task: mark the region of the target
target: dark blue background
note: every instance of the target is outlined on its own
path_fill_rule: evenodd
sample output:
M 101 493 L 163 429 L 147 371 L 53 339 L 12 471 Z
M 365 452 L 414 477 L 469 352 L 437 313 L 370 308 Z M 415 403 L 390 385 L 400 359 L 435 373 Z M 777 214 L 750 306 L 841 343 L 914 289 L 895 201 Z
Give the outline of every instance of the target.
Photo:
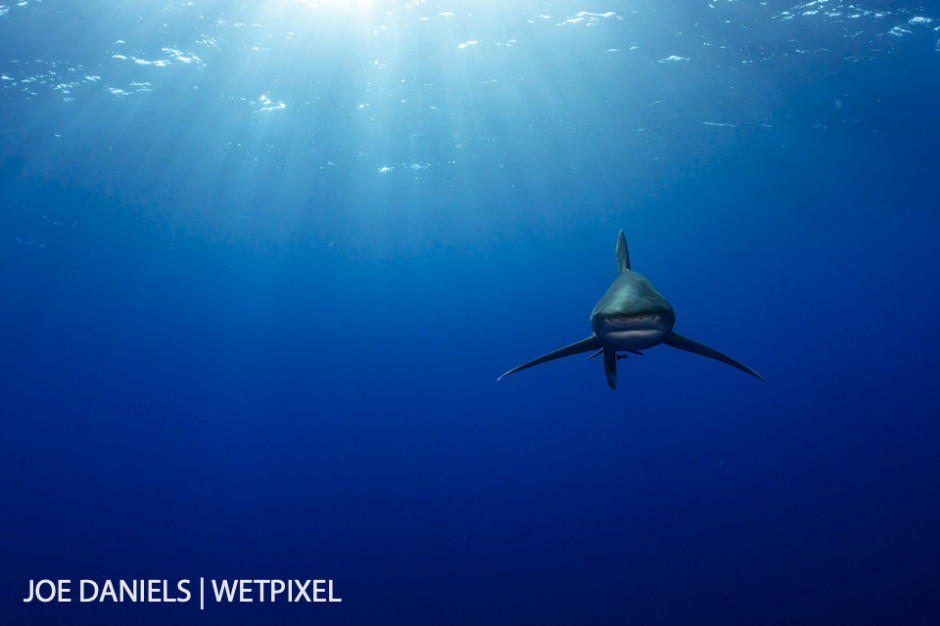
M 39 3 L 34 0 L 0 14 L 0 623 L 649 624 L 940 624 L 940 414 L 936 154 L 940 113 L 939 14 L 890 6 L 640 3 L 629 9 L 589 2 L 489 6 L 334 3 Z M 573 357 L 494 382 L 501 371 L 588 335 L 588 312 L 614 277 L 617 229 L 626 230 L 633 263 L 677 308 L 677 331 L 726 352 L 762 372 L 766 385 L 718 363 L 664 347 L 620 362 L 620 388 L 608 391 L 600 362 Z M 200 578 L 333 578 L 341 605 L 233 605 L 23 605 L 29 579 Z

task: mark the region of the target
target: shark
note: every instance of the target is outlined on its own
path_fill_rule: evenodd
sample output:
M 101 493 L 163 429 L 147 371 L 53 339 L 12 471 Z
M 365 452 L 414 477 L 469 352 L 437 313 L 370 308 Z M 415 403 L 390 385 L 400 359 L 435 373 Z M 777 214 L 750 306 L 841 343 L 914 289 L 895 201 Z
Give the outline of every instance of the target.
M 615 250 L 619 274 L 595 306 L 590 316 L 591 336 L 527 362 L 504 373 L 497 380 L 519 371 L 557 359 L 594 350 L 589 360 L 602 354 L 607 383 L 614 390 L 617 382 L 617 360 L 625 358 L 630 354 L 643 355 L 643 350 L 662 344 L 722 362 L 764 381 L 762 376 L 746 365 L 714 349 L 675 333 L 673 329 L 676 317 L 672 306 L 642 274 L 632 270 L 624 231 L 620 230 Z

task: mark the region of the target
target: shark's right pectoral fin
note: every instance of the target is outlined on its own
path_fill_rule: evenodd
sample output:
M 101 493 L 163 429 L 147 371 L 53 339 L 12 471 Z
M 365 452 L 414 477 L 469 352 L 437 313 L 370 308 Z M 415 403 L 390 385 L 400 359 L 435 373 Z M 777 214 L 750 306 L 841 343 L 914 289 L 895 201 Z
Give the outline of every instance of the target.
M 565 347 L 542 356 L 510 370 L 501 375 L 498 380 L 512 373 L 525 369 L 553 360 L 597 349 L 601 347 L 601 341 L 595 335 Z
M 756 377 L 762 381 L 765 381 L 758 373 L 745 365 L 730 357 L 713 349 L 689 339 L 672 332 L 664 341 L 665 344 L 681 350 L 687 351 L 723 362 Z

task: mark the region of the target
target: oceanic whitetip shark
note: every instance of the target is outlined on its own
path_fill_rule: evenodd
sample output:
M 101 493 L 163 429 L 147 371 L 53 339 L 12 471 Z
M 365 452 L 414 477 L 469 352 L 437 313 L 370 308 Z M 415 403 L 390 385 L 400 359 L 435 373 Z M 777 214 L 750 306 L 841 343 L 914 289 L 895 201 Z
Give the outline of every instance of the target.
M 612 390 L 616 385 L 616 360 L 628 355 L 617 355 L 617 351 L 642 355 L 641 350 L 663 343 L 667 345 L 726 363 L 763 381 L 762 377 L 752 369 L 730 357 L 711 348 L 679 335 L 672 331 L 676 316 L 671 305 L 651 284 L 645 277 L 631 269 L 625 236 L 622 229 L 618 237 L 616 252 L 619 274 L 592 311 L 590 323 L 594 332 L 590 337 L 547 354 L 507 371 L 498 380 L 515 372 L 556 359 L 589 351 L 597 350 L 589 359 L 602 354 L 607 381 Z

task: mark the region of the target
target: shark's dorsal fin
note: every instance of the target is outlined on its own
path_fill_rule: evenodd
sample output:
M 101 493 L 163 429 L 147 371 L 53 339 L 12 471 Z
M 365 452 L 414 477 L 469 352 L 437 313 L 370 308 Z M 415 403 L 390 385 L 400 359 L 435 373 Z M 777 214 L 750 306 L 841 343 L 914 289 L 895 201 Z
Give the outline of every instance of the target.
M 623 230 L 621 229 L 619 233 L 616 250 L 616 254 L 619 271 L 620 274 L 630 270 L 629 254 L 625 237 Z

